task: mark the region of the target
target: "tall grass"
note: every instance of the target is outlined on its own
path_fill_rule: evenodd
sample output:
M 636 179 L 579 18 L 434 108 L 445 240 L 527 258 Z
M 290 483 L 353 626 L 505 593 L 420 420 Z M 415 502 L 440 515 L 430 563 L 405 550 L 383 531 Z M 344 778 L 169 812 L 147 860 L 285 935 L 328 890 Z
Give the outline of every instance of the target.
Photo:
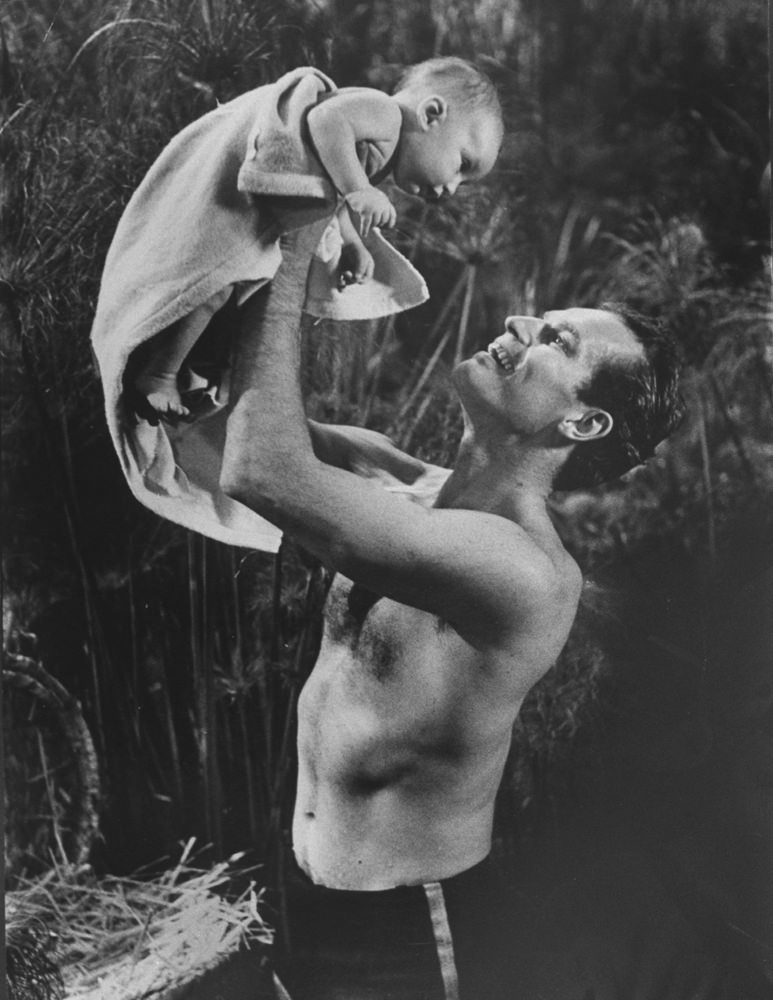
M 122 206 L 160 148 L 188 120 L 300 63 L 324 61 L 324 35 L 313 30 L 315 14 L 301 4 L 74 3 L 62 6 L 11 4 L 4 18 L 3 361 L 14 382 L 5 384 L 5 597 L 21 625 L 40 622 L 43 632 L 57 605 L 70 609 L 64 640 L 82 646 L 78 656 L 55 640 L 47 655 L 85 704 L 104 760 L 111 834 L 128 821 L 137 833 L 120 838 L 122 849 L 136 839 L 142 852 L 195 826 L 220 853 L 225 805 L 221 774 L 231 774 L 243 795 L 230 797 L 246 803 L 246 817 L 237 817 L 246 841 L 263 844 L 276 798 L 277 756 L 289 737 L 275 733 L 287 685 L 280 676 L 295 637 L 285 646 L 269 606 L 257 608 L 255 634 L 245 625 L 246 598 L 240 581 L 271 590 L 271 560 L 223 550 L 138 512 L 121 486 L 104 430 L 88 339 L 101 265 Z M 147 847 L 142 846 L 141 810 L 152 817 Z

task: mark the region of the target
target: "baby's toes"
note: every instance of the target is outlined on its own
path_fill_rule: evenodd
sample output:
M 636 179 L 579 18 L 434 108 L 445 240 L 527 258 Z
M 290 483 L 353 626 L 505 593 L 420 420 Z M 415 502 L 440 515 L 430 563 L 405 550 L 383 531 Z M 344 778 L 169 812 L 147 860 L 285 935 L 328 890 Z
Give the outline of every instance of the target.
M 166 411 L 164 415 L 168 420 L 176 422 L 181 419 L 187 418 L 190 414 L 190 410 L 182 403 L 174 400 L 167 400 Z

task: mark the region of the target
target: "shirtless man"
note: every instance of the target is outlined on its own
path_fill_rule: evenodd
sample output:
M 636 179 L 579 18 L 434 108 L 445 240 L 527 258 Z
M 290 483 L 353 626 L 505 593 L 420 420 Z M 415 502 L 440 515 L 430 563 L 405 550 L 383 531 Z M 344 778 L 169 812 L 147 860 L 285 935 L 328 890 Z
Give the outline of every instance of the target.
M 574 308 L 547 313 L 543 319 L 509 317 L 489 348 L 457 366 L 452 376 L 465 414 L 465 432 L 451 473 L 407 456 L 375 432 L 312 425 L 305 417 L 299 384 L 301 279 L 319 235 L 311 230 L 296 233 L 268 297 L 252 307 L 263 309 L 258 342 L 244 341 L 237 363 L 222 475 L 223 490 L 280 527 L 339 574 L 329 595 L 323 647 L 298 704 L 299 777 L 292 836 L 301 884 L 289 910 L 296 979 L 287 987 L 293 1000 L 388 998 L 487 1000 L 509 994 L 495 962 L 493 924 L 485 920 L 494 805 L 518 709 L 529 690 L 555 662 L 571 629 L 582 585 L 581 571 L 562 545 L 545 507 L 550 491 L 614 477 L 642 460 L 671 429 L 676 417 L 676 374 L 671 350 L 657 335 L 646 347 L 622 315 L 609 310 Z M 437 495 L 431 507 L 382 488 L 384 479 L 418 496 Z M 598 386 L 584 390 L 595 374 Z

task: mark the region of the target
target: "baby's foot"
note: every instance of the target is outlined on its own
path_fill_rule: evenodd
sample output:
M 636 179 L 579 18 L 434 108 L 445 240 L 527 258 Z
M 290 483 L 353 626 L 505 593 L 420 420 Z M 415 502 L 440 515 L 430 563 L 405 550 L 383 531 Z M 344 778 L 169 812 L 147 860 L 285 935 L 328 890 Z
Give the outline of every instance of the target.
M 137 377 L 135 385 L 140 394 L 144 396 L 152 410 L 162 418 L 174 420 L 189 416 L 190 412 L 182 402 L 177 386 L 177 373 L 153 372 L 143 372 Z
M 337 286 L 341 292 L 348 286 L 356 283 L 360 284 L 373 277 L 374 271 L 374 259 L 368 250 L 360 243 L 353 243 L 344 244 L 341 254 Z

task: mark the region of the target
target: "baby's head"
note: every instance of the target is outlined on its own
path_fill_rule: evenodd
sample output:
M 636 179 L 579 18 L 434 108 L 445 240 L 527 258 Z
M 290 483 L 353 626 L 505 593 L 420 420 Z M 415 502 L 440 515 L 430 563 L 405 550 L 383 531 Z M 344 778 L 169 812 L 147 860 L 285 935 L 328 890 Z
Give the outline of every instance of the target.
M 461 183 L 479 180 L 493 168 L 503 137 L 502 111 L 495 87 L 485 74 L 470 63 L 457 57 L 440 57 L 411 66 L 399 81 L 393 96 L 400 106 L 403 120 L 393 171 L 396 184 L 409 193 L 434 201 L 452 195 Z

